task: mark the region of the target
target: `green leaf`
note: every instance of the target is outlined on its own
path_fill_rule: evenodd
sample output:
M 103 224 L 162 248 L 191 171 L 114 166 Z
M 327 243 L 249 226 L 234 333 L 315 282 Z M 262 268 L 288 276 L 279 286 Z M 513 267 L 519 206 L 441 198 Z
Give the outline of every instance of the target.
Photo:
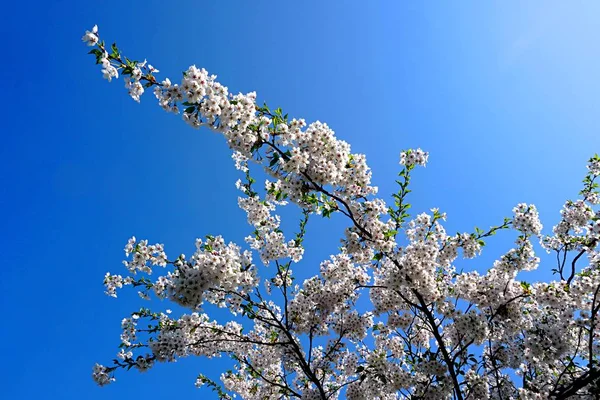
M 272 167 L 278 162 L 279 158 L 279 154 L 274 152 L 273 157 L 270 162 L 269 167 Z

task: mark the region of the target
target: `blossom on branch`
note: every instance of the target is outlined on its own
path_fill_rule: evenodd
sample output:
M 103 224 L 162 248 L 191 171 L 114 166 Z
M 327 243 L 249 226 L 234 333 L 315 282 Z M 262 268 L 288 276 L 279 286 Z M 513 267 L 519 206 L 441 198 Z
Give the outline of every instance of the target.
M 371 171 L 364 155 L 352 153 L 350 144 L 338 138 L 331 127 L 320 121 L 311 123 L 258 103 L 256 92 L 233 94 L 205 69 L 190 65 L 180 81 L 155 78 L 159 71 L 145 61 L 139 62 L 123 56 L 115 43 L 108 49 L 95 27 L 83 36 L 107 80 L 123 78 L 130 97 L 139 102 L 146 89 L 152 89 L 161 109 L 177 114 L 193 128 L 205 127 L 224 136 L 237 169 L 244 175 L 236 184 L 241 193 L 237 204 L 246 214 L 249 230 L 244 247 L 213 235 L 196 240 L 193 254 L 169 259 L 162 245 L 131 237 L 125 247 L 127 276 L 108 274 L 103 278 L 107 296 L 115 297 L 126 285 L 135 288 L 143 299 L 161 298 L 187 309 L 180 317 L 143 308 L 122 320 L 119 350 L 112 366 L 94 365 L 92 377 L 101 386 L 112 382 L 117 369 L 146 371 L 159 362 L 172 362 L 190 356 L 214 357 L 225 355 L 236 361 L 236 368 L 221 374 L 221 385 L 200 373 L 195 385 L 211 387 L 224 400 L 237 395 L 245 399 L 561 399 L 594 399 L 600 391 L 600 217 L 596 209 L 600 196 L 596 180 L 600 173 L 600 157 L 589 158 L 580 199 L 566 201 L 551 235 L 542 236 L 542 226 L 536 206 L 520 202 L 512 211 L 513 216 L 486 230 L 449 234 L 444 226 L 447 215 L 438 210 L 410 215 L 410 182 L 416 166 L 426 166 L 430 154 L 418 148 L 400 152 L 399 188 L 388 205 L 371 183 Z M 296 281 L 295 268 L 311 269 L 303 259 L 310 217 L 328 218 L 335 213 L 347 221 L 340 248 L 303 282 Z M 463 271 L 460 258 L 478 258 L 492 236 L 513 227 L 514 245 L 485 270 Z M 554 269 L 555 281 L 528 283 L 519 274 L 541 267 L 531 239 L 538 238 L 546 251 L 556 253 Z M 301 215 L 297 230 L 284 229 L 277 209 L 294 204 Z M 206 302 L 224 308 L 232 319 L 222 324 L 211 317 Z M 259 188 L 251 172 L 259 167 L 269 176 Z M 254 265 L 252 255 L 258 255 L 264 266 Z

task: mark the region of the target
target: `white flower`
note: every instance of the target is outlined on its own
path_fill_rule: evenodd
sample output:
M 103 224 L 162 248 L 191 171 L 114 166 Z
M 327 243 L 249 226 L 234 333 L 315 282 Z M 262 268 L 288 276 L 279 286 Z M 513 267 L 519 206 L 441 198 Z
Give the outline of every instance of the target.
M 98 36 L 96 35 L 98 30 L 97 25 L 95 25 L 92 29 L 92 31 L 86 31 L 84 36 L 82 37 L 82 41 L 84 42 L 89 46 L 93 46 L 97 44 L 99 40 Z
M 102 58 L 101 61 L 103 68 L 102 70 L 103 76 L 106 79 L 110 82 L 113 78 L 118 78 L 118 72 L 117 68 L 113 66 L 107 58 Z
M 115 381 L 115 379 L 109 375 L 108 368 L 104 366 L 99 364 L 95 364 L 92 376 L 95 382 L 100 386 L 104 386 L 114 381 Z
M 588 163 L 587 168 L 592 176 L 600 176 L 600 158 L 597 157 L 599 156 L 595 156 L 595 157 L 590 159 Z
M 401 152 L 400 159 L 400 164 L 408 167 L 416 165 L 426 166 L 428 159 L 429 153 L 422 150 L 419 148 L 415 150 L 414 149 L 410 149 L 404 152 Z
M 521 203 L 512 209 L 515 215 L 513 219 L 513 227 L 517 230 L 521 231 L 525 234 L 530 234 L 539 235 L 543 227 L 539 219 L 539 215 L 536 208 L 533 204 L 528 205 L 524 203 Z

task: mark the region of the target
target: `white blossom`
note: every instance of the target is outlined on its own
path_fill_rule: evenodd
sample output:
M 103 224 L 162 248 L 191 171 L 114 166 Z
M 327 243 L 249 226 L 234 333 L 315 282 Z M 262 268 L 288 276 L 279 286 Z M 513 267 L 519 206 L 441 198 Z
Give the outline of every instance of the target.
M 146 62 L 123 64 L 119 56 L 105 52 L 96 26 L 82 38 L 93 49 L 106 80 L 118 79 L 120 70 L 131 98 L 137 101 L 150 86 L 162 109 L 181 114 L 184 121 L 194 128 L 205 126 L 224 136 L 236 166 L 244 178 L 235 183 L 241 193 L 238 202 L 250 227 L 243 246 L 212 235 L 196 240 L 194 252 L 169 260 L 163 245 L 131 237 L 125 246 L 124 275 L 107 273 L 104 278 L 105 294 L 114 297 L 124 286 L 132 286 L 144 300 L 159 299 L 182 306 L 164 313 L 142 308 L 122 320 L 119 351 L 112 367 L 95 364 L 92 378 L 102 386 L 114 381 L 113 372 L 122 369 L 150 370 L 157 362 L 172 362 L 187 356 L 216 357 L 229 354 L 237 364 L 221 376 L 220 394 L 256 400 L 295 397 L 306 399 L 447 399 L 458 397 L 473 399 L 546 399 L 561 396 L 572 387 L 581 386 L 576 398 L 593 399 L 595 389 L 587 384 L 593 355 L 600 353 L 600 250 L 600 223 L 595 207 L 600 199 L 594 179 L 600 175 L 600 160 L 596 155 L 589 160 L 581 199 L 566 201 L 551 236 L 540 236 L 543 229 L 536 206 L 520 202 L 503 224 L 481 231 L 447 234 L 446 215 L 433 208 L 430 213 L 406 214 L 404 185 L 391 206 L 378 196 L 365 155 L 352 153 L 350 145 L 337 137 L 331 126 L 319 121 L 310 123 L 258 104 L 256 92 L 233 94 L 205 69 L 191 65 L 176 83 L 165 77 L 159 84 L 152 74 L 160 72 Z M 336 214 L 347 223 L 338 252 L 321 263 L 317 274 L 310 276 L 308 263 L 303 263 L 305 234 L 311 233 L 308 217 L 326 217 Z M 512 226 L 515 244 L 484 269 L 466 270 L 458 254 L 476 259 L 494 232 Z M 426 166 L 430 154 L 418 148 L 400 153 L 401 175 L 408 186 L 408 174 L 416 166 Z M 292 232 L 279 210 L 293 203 L 302 214 L 301 225 Z M 520 279 L 538 267 L 554 269 L 555 280 L 529 283 Z M 532 237 L 539 237 L 545 250 L 557 252 L 557 264 L 549 266 L 536 255 Z M 232 319 L 217 323 L 206 303 L 226 309 Z M 260 186 L 252 176 L 255 166 L 262 166 L 267 178 Z M 195 385 L 219 385 L 200 374 Z M 264 267 L 252 263 L 257 254 Z

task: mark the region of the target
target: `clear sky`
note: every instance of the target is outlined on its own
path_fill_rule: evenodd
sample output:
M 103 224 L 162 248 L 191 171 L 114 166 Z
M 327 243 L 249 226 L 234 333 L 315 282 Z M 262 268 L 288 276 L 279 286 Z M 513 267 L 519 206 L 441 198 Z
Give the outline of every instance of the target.
M 311 1 L 293 2 L 243 1 L 68 1 L 7 2 L 1 15 L 3 88 L 0 158 L 1 261 L 0 380 L 4 399 L 95 399 L 154 396 L 209 396 L 192 386 L 198 371 L 216 377 L 223 362 L 208 360 L 185 360 L 175 365 L 160 365 L 147 373 L 121 373 L 115 385 L 98 389 L 90 377 L 94 362 L 110 363 L 117 351 L 120 320 L 145 304 L 134 295 L 115 300 L 104 296 L 102 282 L 105 272 L 124 273 L 122 248 L 130 235 L 166 244 L 167 254 L 191 253 L 195 238 L 214 233 L 241 244 L 249 229 L 238 206 L 234 182 L 238 177 L 223 139 L 207 131 L 190 130 L 178 117 L 162 112 L 149 92 L 139 105 L 128 97 L 121 81 L 107 83 L 79 38 L 96 23 L 107 42 L 117 41 L 123 52 L 133 59 L 146 59 L 162 71 L 158 77 L 177 77 L 192 63 L 210 70 L 233 92 L 257 90 L 259 99 L 295 117 L 325 121 L 358 152 L 365 153 L 384 198 L 394 191 L 400 149 L 419 146 L 431 153 L 428 167 L 415 173 L 412 200 L 415 212 L 437 207 L 448 213 L 451 233 L 500 223 L 518 202 L 536 203 L 548 233 L 565 199 L 577 196 L 588 156 L 600 151 L 600 78 L 600 7 L 597 2 L 438 2 L 427 7 L 420 2 Z M 307 274 L 317 270 L 318 263 L 336 251 L 345 223 L 314 220 L 308 227 L 307 254 L 300 267 Z M 486 269 L 496 257 L 509 249 L 515 234 L 505 233 L 486 249 L 483 257 L 464 268 Z M 553 264 L 545 264 L 527 280 L 546 275 Z M 163 311 L 169 305 L 155 302 L 151 306 Z

